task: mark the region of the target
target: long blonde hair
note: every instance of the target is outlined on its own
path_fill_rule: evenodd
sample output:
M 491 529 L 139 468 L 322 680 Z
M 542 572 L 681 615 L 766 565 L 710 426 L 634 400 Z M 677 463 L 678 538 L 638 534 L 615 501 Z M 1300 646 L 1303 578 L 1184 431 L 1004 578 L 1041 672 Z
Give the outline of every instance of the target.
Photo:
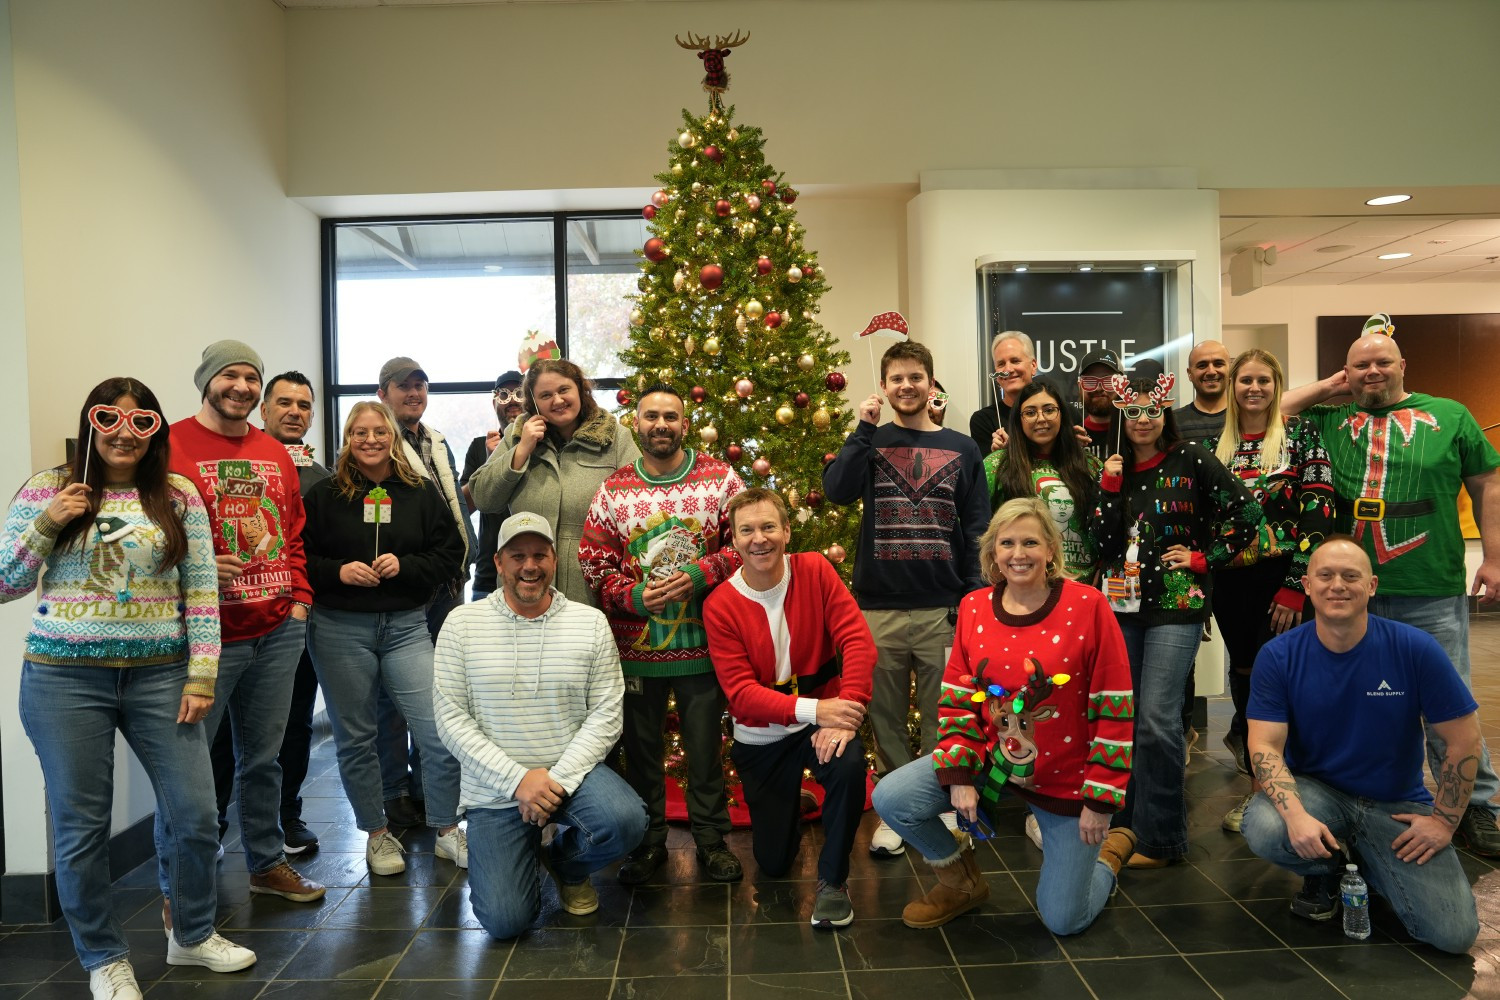
M 392 411 L 382 402 L 366 400 L 355 403 L 347 416 L 343 428 L 343 442 L 337 458 L 333 477 L 341 495 L 348 499 L 354 499 L 367 481 L 353 460 L 350 435 L 353 424 L 365 413 L 374 412 L 382 418 L 390 433 L 390 453 L 394 471 L 404 484 L 418 488 L 422 482 L 421 474 L 413 469 L 407 457 L 404 440 Z
M 1216 456 L 1226 468 L 1231 467 L 1241 439 L 1239 405 L 1235 388 L 1238 375 L 1245 364 L 1252 362 L 1260 363 L 1271 371 L 1273 383 L 1273 395 L 1267 410 L 1267 424 L 1259 455 L 1261 473 L 1269 476 L 1287 467 L 1289 460 L 1286 443 L 1285 422 L 1280 407 L 1285 379 L 1279 360 L 1272 353 L 1256 348 L 1243 351 L 1233 362 L 1229 372 L 1229 396 L 1224 428 L 1215 451 Z

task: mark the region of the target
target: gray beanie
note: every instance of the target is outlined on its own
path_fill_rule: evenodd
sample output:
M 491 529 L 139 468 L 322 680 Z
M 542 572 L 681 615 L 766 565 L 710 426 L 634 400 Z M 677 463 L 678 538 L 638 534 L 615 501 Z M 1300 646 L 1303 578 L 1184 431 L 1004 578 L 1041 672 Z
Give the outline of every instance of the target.
M 194 382 L 201 395 L 206 394 L 206 388 L 212 378 L 229 366 L 235 364 L 248 364 L 254 367 L 258 375 L 263 376 L 264 366 L 260 357 L 256 351 L 244 343 L 234 340 L 221 340 L 206 347 L 202 354 L 202 360 L 194 375 Z

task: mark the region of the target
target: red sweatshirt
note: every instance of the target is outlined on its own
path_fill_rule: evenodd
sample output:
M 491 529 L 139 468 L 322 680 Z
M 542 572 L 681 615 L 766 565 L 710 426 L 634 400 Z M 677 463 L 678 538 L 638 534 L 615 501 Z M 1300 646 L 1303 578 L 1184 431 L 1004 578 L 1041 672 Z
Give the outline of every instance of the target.
M 1028 616 L 1012 616 L 1001 609 L 1001 588 L 988 588 L 969 594 L 960 605 L 955 642 L 945 673 L 939 702 L 938 741 L 932 757 L 940 784 L 970 783 L 979 787 L 983 800 L 993 803 L 1005 787 L 1053 814 L 1078 815 L 1085 804 L 1095 811 L 1112 812 L 1123 806 L 1130 772 L 1133 737 L 1133 695 L 1129 663 L 1121 631 L 1101 591 L 1065 579 L 1056 584 L 1043 608 Z M 1067 681 L 1052 686 L 1036 678 L 1067 674 Z M 1018 695 L 1023 699 L 1019 714 L 1014 703 Z
M 215 555 L 237 554 L 245 572 L 220 590 L 221 631 L 223 643 L 254 639 L 270 632 L 288 617 L 293 602 L 312 603 L 312 594 L 305 571 L 302 541 L 304 514 L 297 470 L 284 446 L 252 425 L 243 437 L 225 437 L 206 428 L 193 416 L 171 425 L 171 470 L 194 481 L 209 512 Z

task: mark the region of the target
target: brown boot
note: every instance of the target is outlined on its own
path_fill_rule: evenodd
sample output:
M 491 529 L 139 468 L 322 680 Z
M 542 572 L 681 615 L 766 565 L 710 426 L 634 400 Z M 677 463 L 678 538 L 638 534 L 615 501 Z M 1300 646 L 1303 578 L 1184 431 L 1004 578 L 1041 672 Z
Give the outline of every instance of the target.
M 1120 871 L 1134 854 L 1137 841 L 1136 835 L 1127 828 L 1118 827 L 1109 831 L 1101 845 L 1099 861 L 1108 866 L 1117 877 Z
M 929 861 L 939 883 L 923 897 L 908 904 L 903 910 L 902 919 L 907 926 L 915 928 L 933 928 L 943 925 L 955 917 L 978 906 L 988 899 L 989 888 L 978 868 L 971 841 L 968 835 L 960 831 L 953 831 L 960 851 L 950 858 L 940 861 Z

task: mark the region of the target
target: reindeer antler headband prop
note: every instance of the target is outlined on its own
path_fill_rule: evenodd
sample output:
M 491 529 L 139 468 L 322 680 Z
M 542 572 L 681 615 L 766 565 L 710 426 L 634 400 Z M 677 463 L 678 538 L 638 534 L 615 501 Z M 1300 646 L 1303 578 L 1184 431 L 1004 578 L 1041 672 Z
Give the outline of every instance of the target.
M 1175 383 L 1175 373 L 1163 373 L 1158 375 L 1155 386 L 1148 392 L 1148 396 L 1156 406 L 1165 407 L 1172 405 L 1171 393 Z

